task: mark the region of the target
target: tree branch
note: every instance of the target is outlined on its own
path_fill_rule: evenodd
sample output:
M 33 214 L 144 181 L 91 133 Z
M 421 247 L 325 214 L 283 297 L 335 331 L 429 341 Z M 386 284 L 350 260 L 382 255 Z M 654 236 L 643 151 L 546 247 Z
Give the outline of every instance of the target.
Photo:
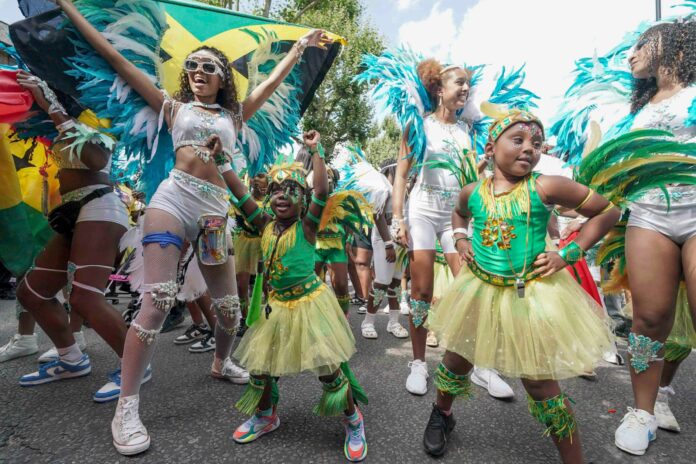
M 295 22 L 299 20 L 301 16 L 302 16 L 308 11 L 319 3 L 322 0 L 312 0 L 294 17 L 293 21 Z

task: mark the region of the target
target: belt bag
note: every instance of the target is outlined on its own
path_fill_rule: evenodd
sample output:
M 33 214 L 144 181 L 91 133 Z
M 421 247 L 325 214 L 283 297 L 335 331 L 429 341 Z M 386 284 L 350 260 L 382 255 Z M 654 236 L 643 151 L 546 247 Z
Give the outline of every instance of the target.
M 81 208 L 91 201 L 101 197 L 113 191 L 113 187 L 105 187 L 93 191 L 80 200 L 70 201 L 63 203 L 49 212 L 47 220 L 50 226 L 56 233 L 67 236 L 71 236 L 76 224 Z

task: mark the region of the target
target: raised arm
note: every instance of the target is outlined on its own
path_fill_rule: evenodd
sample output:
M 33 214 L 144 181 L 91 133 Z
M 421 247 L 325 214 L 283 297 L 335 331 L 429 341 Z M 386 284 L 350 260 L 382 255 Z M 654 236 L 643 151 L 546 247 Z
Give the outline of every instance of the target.
M 56 0 L 56 2 L 88 43 L 112 66 L 119 76 L 125 80 L 147 103 L 153 110 L 159 113 L 163 105 L 164 97 L 162 93 L 145 74 L 123 56 L 87 21 L 70 0 Z
M 410 156 L 410 150 L 408 144 L 408 134 L 409 130 L 408 127 L 403 136 L 396 168 L 392 192 L 393 220 L 397 222 L 398 230 L 396 239 L 403 247 L 408 247 L 409 236 L 404 217 L 404 210 L 405 198 L 408 180 L 408 176 L 412 166 L 413 160 Z
M 17 75 L 17 83 L 23 88 L 31 92 L 35 102 L 43 111 L 47 113 L 60 133 L 56 140 L 68 146 L 76 141 L 78 133 L 77 125 L 81 124 L 69 115 L 58 100 L 55 94 L 46 83 L 37 77 L 20 70 Z M 108 136 L 103 135 L 99 136 L 98 132 L 95 128 L 87 142 L 82 143 L 78 142 L 81 146 L 74 151 L 84 165 L 92 171 L 99 171 L 107 165 L 112 152 L 100 141 L 110 142 Z
M 313 186 L 313 194 L 308 209 L 308 213 L 304 219 L 303 224 L 306 235 L 313 237 L 316 233 L 322 213 L 328 197 L 328 191 L 329 187 L 326 166 L 324 160 L 324 152 L 320 142 L 320 134 L 315 130 L 310 130 L 303 135 L 304 142 L 312 156 Z
M 316 29 L 309 32 L 294 44 L 292 48 L 282 60 L 278 63 L 269 76 L 264 82 L 257 86 L 243 102 L 243 120 L 248 121 L 270 97 L 289 74 L 304 52 L 305 48 L 309 46 L 313 46 L 325 48 L 327 44 L 333 43 L 331 39 L 327 36 L 323 30 Z

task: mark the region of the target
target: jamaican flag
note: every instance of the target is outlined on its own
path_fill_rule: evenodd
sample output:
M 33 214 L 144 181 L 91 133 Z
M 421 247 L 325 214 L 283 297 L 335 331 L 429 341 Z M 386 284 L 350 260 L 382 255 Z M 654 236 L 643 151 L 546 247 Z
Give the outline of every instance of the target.
M 184 60 L 191 51 L 203 45 L 215 47 L 223 51 L 233 64 L 239 96 L 247 95 L 248 61 L 258 46 L 258 38 L 271 32 L 286 50 L 308 31 L 308 27 L 249 15 L 188 0 L 154 0 L 165 10 L 168 27 L 160 45 L 160 57 L 164 64 L 160 78 L 165 89 L 172 95 L 178 88 L 178 80 Z M 10 35 L 14 45 L 25 63 L 33 73 L 41 77 L 51 86 L 71 96 L 76 96 L 76 82 L 65 72 L 69 70 L 67 54 L 72 50 L 69 33 L 60 27 L 64 20 L 60 9 L 53 9 L 10 25 Z M 307 49 L 300 64 L 301 90 L 298 96 L 303 113 L 345 42 L 340 36 L 328 33 L 336 42 L 324 50 L 313 48 Z
M 43 143 L 37 138 L 21 140 L 9 125 L 0 123 L 0 262 L 17 277 L 25 272 L 52 235 L 45 217 L 46 212 L 59 203 L 58 183 L 55 177 L 57 169 L 49 160 L 49 151 Z

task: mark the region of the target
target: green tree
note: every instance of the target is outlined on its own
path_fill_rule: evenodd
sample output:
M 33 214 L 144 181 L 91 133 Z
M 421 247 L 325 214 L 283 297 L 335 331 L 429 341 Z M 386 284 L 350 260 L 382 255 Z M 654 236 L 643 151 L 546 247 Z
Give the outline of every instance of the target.
M 375 136 L 368 139 L 367 144 L 364 149 L 368 161 L 375 167 L 380 167 L 386 160 L 397 160 L 401 143 L 401 130 L 396 120 L 392 117 L 387 117 L 381 123 Z
M 358 0 L 293 0 L 281 13 L 282 19 L 291 22 L 299 22 L 311 27 L 325 29 L 341 35 L 347 40 L 347 45 L 335 61 L 305 114 L 302 123 L 305 130 L 314 128 L 321 132 L 325 148 L 330 154 L 336 143 L 343 142 L 358 143 L 365 146 L 369 137 L 376 132 L 372 109 L 367 99 L 367 86 L 353 82 L 354 76 L 360 72 L 360 64 L 362 53 L 381 53 L 384 48 L 384 39 L 375 28 L 365 20 L 362 3 Z

